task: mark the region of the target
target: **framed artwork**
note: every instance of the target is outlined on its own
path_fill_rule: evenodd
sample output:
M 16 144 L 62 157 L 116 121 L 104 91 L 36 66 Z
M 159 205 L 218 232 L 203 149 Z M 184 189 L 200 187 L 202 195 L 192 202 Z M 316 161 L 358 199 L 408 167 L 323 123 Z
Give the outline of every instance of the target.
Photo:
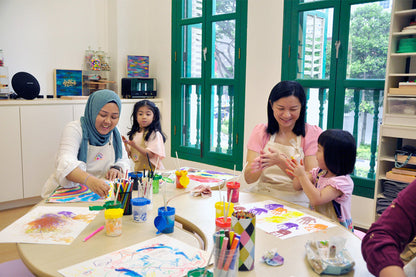
M 55 97 L 68 96 L 82 96 L 82 70 L 55 69 L 54 75 L 55 85 Z
M 127 77 L 141 77 L 148 78 L 149 76 L 149 56 L 138 56 L 128 55 L 127 58 Z

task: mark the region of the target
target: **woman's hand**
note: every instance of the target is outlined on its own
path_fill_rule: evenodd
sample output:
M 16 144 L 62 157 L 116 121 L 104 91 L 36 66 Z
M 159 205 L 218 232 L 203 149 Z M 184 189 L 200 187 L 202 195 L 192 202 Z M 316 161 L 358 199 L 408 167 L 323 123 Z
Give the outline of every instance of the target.
M 107 172 L 105 178 L 108 180 L 113 181 L 115 179 L 119 178 L 123 178 L 123 173 L 119 170 L 115 168 L 110 168 Z
M 261 151 L 260 154 L 259 158 L 260 168 L 263 169 L 267 168 L 274 165 L 281 167 L 285 165 L 286 155 L 285 155 L 274 149 L 270 148 L 267 148 L 269 152 Z
M 101 197 L 105 197 L 107 196 L 110 189 L 110 187 L 105 181 L 90 175 L 86 182 L 85 183 L 90 189 L 92 191 L 99 195 Z

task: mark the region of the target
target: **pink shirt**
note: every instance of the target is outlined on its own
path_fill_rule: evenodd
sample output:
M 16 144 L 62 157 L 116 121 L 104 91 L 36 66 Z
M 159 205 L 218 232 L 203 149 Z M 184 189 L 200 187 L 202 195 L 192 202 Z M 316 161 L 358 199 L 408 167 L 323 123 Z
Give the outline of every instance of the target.
M 317 141 L 319 136 L 322 132 L 321 128 L 315 125 L 311 125 L 305 122 L 305 137 L 301 137 L 301 146 L 303 150 L 305 156 L 311 156 L 316 155 L 317 150 L 318 146 Z M 264 149 L 265 146 L 269 140 L 271 135 L 266 132 L 267 128 L 267 124 L 259 124 L 254 127 L 247 144 L 247 149 L 260 153 L 260 151 Z
M 351 213 L 351 202 L 352 194 L 354 186 L 354 182 L 349 175 L 344 175 L 326 178 L 324 174 L 324 176 L 320 176 L 317 181 L 317 175 L 319 172 L 320 168 L 315 168 L 310 171 L 313 181 L 319 191 L 323 190 L 325 187 L 330 186 L 342 192 L 343 194 L 335 199 L 333 200 L 339 204 L 340 204 L 341 217 L 338 217 L 340 224 L 352 231 L 353 227 Z

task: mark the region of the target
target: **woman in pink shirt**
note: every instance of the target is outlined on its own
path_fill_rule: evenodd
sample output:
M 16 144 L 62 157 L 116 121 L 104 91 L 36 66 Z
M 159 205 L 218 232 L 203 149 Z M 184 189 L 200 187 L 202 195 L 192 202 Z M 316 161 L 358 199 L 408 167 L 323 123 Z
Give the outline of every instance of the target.
M 306 96 L 303 88 L 298 82 L 292 81 L 283 81 L 274 86 L 269 96 L 267 105 L 268 123 L 256 125 L 252 132 L 247 145 L 247 168 L 244 173 L 245 179 L 248 184 L 258 182 L 254 189 L 258 192 L 263 193 L 307 207 L 309 202 L 303 191 L 295 191 L 292 185 L 292 177 L 285 172 L 287 168 L 286 163 L 286 159 L 292 157 L 298 160 L 303 159 L 306 171 L 308 171 L 318 166 L 316 158 L 317 144 L 317 139 L 322 131 L 321 128 L 305 123 L 306 101 Z

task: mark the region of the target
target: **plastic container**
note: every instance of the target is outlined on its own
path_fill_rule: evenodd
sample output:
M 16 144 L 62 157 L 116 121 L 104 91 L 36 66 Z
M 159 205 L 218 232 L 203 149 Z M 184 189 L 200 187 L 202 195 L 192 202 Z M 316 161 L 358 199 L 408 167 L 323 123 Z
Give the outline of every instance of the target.
M 207 270 L 206 269 L 206 273 L 205 270 L 205 268 L 196 268 L 198 269 L 194 269 L 189 271 L 188 270 L 187 277 L 200 277 L 204 276 L 208 277 L 213 277 L 213 273 L 211 271 Z M 204 275 L 204 271 L 205 273 L 205 275 Z
M 231 218 L 229 217 L 228 216 L 224 222 L 224 217 L 218 217 L 217 219 L 216 217 L 215 223 L 216 227 L 216 231 L 225 230 L 231 231 Z
M 176 172 L 175 170 L 176 180 L 176 188 L 181 189 L 182 189 L 186 188 L 190 181 L 188 175 L 187 177 L 188 172 L 185 170 L 177 170 Z
M 127 175 L 133 180 L 133 190 L 138 190 L 138 181 L 142 182 L 142 177 L 143 173 L 138 171 L 134 171 L 136 172 L 131 172 Z
M 131 201 L 132 208 L 132 212 L 133 220 L 136 222 L 146 222 L 147 218 L 148 203 L 149 204 L 150 204 L 150 200 L 146 198 L 139 197 L 137 198 L 133 198 Z
M 224 202 L 220 201 L 215 203 L 216 217 L 216 218 L 223 217 L 224 215 L 224 211 L 223 207 Z M 230 203 L 230 208 L 229 208 L 227 216 L 230 217 L 234 211 L 234 203 Z M 228 202 L 225 202 L 225 210 L 227 210 L 228 204 Z
M 162 177 L 161 175 L 155 175 L 153 178 L 153 184 L 152 182 L 153 190 L 153 194 L 155 194 L 159 193 L 159 183 Z
M 414 98 L 400 97 L 388 97 L 387 102 L 388 100 L 388 106 L 387 104 L 388 109 L 387 113 L 393 114 L 414 115 L 416 114 L 416 99 Z
M 105 223 L 106 235 L 109 236 L 117 236 L 121 235 L 122 231 L 122 218 L 124 210 L 120 208 L 115 208 L 113 209 L 106 209 L 104 213 L 105 219 Z
M 154 224 L 157 230 L 157 234 L 162 233 L 171 233 L 174 231 L 175 213 L 175 209 L 176 208 L 167 206 L 165 211 L 165 207 L 159 207 L 158 210 L 158 215 L 154 220 Z
M 226 183 L 227 189 L 227 199 L 230 199 L 230 195 L 232 191 L 231 202 L 234 203 L 238 203 L 239 201 L 239 195 L 240 183 L 238 182 L 231 181 Z

